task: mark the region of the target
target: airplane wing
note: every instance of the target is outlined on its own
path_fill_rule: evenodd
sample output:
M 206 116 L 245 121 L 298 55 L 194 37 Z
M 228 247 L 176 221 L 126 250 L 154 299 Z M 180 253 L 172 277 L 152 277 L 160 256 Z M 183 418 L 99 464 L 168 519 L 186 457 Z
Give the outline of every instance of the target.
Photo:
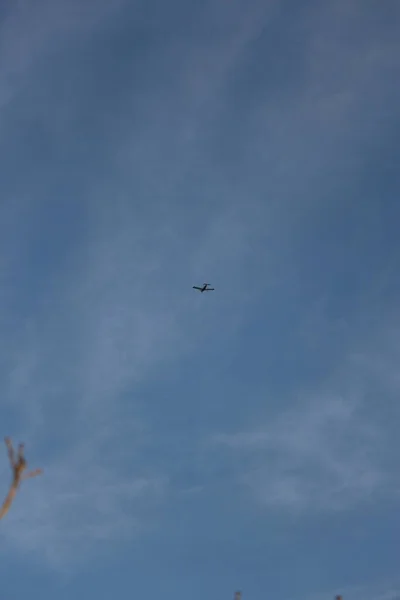
M 207 288 L 203 291 L 214 291 L 214 288 Z
M 193 289 L 201 290 L 202 288 L 197 286 L 193 286 Z

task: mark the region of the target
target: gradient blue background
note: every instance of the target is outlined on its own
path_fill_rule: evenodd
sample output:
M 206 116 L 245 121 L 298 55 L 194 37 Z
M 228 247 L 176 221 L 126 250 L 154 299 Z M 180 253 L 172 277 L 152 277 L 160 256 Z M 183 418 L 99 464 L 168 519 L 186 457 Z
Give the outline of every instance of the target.
M 180 0 L 40 0 L 36 2 L 6 1 L 0 5 L 0 409 L 1 435 L 25 442 L 29 467 L 43 467 L 45 475 L 24 484 L 8 516 L 0 523 L 0 597 L 11 600 L 39 597 L 43 600 L 131 598 L 185 600 L 231 600 L 236 589 L 243 591 L 243 600 L 331 600 L 339 592 L 347 600 L 394 600 L 400 598 L 399 555 L 400 281 L 399 276 L 400 168 L 400 7 L 398 1 L 370 2 L 363 0 L 214 0 L 196 3 Z M 0 482 L 5 496 L 10 475 L 5 448 L 0 456 Z M 217 290 L 202 295 L 191 288 L 207 280 Z

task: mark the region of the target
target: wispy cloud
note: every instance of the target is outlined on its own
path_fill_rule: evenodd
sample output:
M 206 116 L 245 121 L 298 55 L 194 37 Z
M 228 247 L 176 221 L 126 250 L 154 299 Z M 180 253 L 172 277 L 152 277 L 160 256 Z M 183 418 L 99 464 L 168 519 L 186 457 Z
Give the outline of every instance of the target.
M 358 255 L 331 217 L 340 203 L 360 213 L 367 200 L 352 193 L 374 156 L 386 143 L 384 136 L 399 105 L 394 86 L 383 85 L 398 64 L 398 32 L 373 18 L 376 13 L 362 1 L 341 0 L 318 7 L 313 1 L 298 9 L 287 2 L 209 2 L 196 8 L 193 3 L 127 2 L 42 0 L 34 5 L 13 2 L 2 23 L 2 66 L 0 73 L 2 200 L 0 211 L 0 372 L 3 428 L 17 441 L 24 440 L 29 464 L 45 468 L 43 477 L 25 483 L 0 531 L 4 546 L 60 568 L 89 557 L 104 539 L 109 547 L 133 540 L 156 525 L 162 504 L 214 488 L 207 477 L 215 468 L 227 480 L 245 488 L 265 508 L 303 513 L 347 508 L 397 492 L 398 487 L 390 452 L 396 435 L 393 403 L 385 414 L 375 398 L 390 379 L 393 397 L 398 388 L 396 342 L 385 359 L 364 348 L 365 333 L 360 335 L 343 378 L 299 386 L 295 369 L 287 374 L 291 384 L 277 412 L 269 407 L 260 366 L 257 385 L 247 364 L 265 353 L 280 355 L 280 369 L 286 369 L 284 356 L 306 332 L 310 360 L 325 359 L 335 336 L 338 356 L 356 327 L 332 287 L 344 291 L 343 265 L 347 265 L 352 281 L 363 275 L 371 291 L 376 282 L 361 242 Z M 224 357 L 237 352 L 232 372 L 198 376 L 199 363 L 182 383 L 178 415 L 187 424 L 204 401 L 202 432 L 219 429 L 206 419 L 218 412 L 228 423 L 208 443 L 203 473 L 196 472 L 198 430 L 194 427 L 173 441 L 167 425 L 160 434 L 152 420 L 161 400 L 144 394 L 170 366 L 175 374 L 187 358 L 210 355 Z M 216 394 L 235 385 L 246 391 L 246 423 L 257 421 L 257 425 L 243 426 L 229 424 L 230 403 L 216 399 Z M 153 459 L 163 444 L 190 472 L 190 484 L 174 489 L 175 463 Z M 253 316 L 262 341 L 237 340 Z M 190 287 L 207 279 L 218 291 L 207 297 L 194 294 Z M 10 474 L 5 451 L 0 474 L 6 492 Z M 265 412 L 252 404 L 252 394 L 265 397 Z M 188 405 L 193 385 L 200 389 L 196 407 Z M 206 528 L 211 505 L 199 509 Z M 166 397 L 164 415 L 177 406 Z M 327 250 L 320 241 L 330 236 L 332 247 Z M 368 314 L 370 303 L 353 309 Z M 205 385 L 210 392 L 206 399 L 200 395 Z M 339 316 L 325 320 L 330 309 Z
M 238 484 L 248 488 L 259 503 L 272 508 L 297 512 L 346 509 L 397 494 L 398 480 L 392 466 L 385 461 L 384 453 L 392 447 L 392 440 L 387 437 L 388 432 L 372 411 L 364 392 L 366 379 L 361 378 L 362 383 L 353 384 L 359 379 L 356 375 L 347 373 L 347 386 L 341 382 L 339 386 L 332 381 L 329 386 L 332 390 L 340 388 L 341 392 L 327 391 L 322 389 L 320 393 L 301 393 L 292 401 L 289 409 L 283 407 L 279 415 L 257 418 L 260 424 L 256 427 L 234 433 L 219 433 L 212 438 L 211 445 L 217 453 L 223 451 L 223 458 L 230 466 L 229 471 Z
M 204 239 L 189 259 L 189 267 L 180 278 L 168 266 L 168 257 L 151 248 L 151 237 L 157 234 L 162 241 L 162 226 L 148 238 L 144 230 L 135 227 L 133 213 L 125 213 L 125 224 L 115 223 L 99 230 L 94 219 L 93 229 L 87 229 L 89 242 L 79 247 L 79 257 L 71 255 L 71 267 L 53 279 L 52 286 L 43 290 L 40 311 L 25 317 L 9 312 L 14 321 L 13 331 L 2 330 L 3 340 L 8 340 L 13 351 L 2 356 L 3 376 L 2 394 L 8 404 L 13 437 L 27 441 L 27 457 L 30 463 L 45 468 L 43 478 L 25 484 L 9 518 L 3 523 L 2 534 L 7 542 L 21 550 L 39 552 L 56 565 L 64 565 L 95 546 L 99 539 L 124 539 L 151 525 L 151 511 L 168 491 L 168 473 L 156 471 L 144 456 L 152 442 L 151 427 L 143 418 L 136 402 L 138 386 L 157 373 L 158 366 L 177 359 L 193 349 L 192 334 L 184 330 L 190 305 L 198 344 L 206 343 L 206 334 L 217 316 L 208 308 L 208 325 L 203 323 L 205 308 L 191 292 L 190 274 L 206 272 L 207 244 L 211 244 L 215 260 L 225 260 L 226 244 L 218 248 L 213 238 L 214 220 L 203 231 Z M 243 252 L 233 224 L 227 229 L 235 258 L 240 258 Z M 6 485 L 8 479 L 6 454 L 4 451 L 2 475 Z M 227 314 L 227 324 L 237 321 Z M 169 275 L 173 288 L 169 290 Z
M 168 473 L 155 470 L 144 454 L 153 441 L 151 429 L 137 404 L 139 386 L 156 375 L 158 367 L 181 356 L 204 343 L 216 320 L 227 332 L 242 319 L 237 309 L 249 298 L 239 292 L 221 317 L 218 299 L 213 308 L 191 294 L 191 285 L 207 278 L 232 289 L 238 277 L 243 277 L 253 249 L 250 243 L 253 232 L 250 218 L 244 218 L 240 194 L 232 195 L 229 202 L 221 200 L 221 178 L 214 176 L 216 191 L 204 195 L 206 207 L 182 212 L 184 201 L 171 198 L 191 195 L 193 171 L 199 155 L 195 142 L 208 107 L 215 102 L 231 69 L 260 27 L 260 7 L 250 10 L 243 21 L 238 7 L 227 24 L 224 4 L 208 6 L 215 25 L 215 49 L 211 50 L 206 38 L 199 37 L 187 53 L 181 53 L 183 38 L 165 46 L 168 60 L 179 58 L 178 79 L 171 78 L 171 98 L 156 78 L 166 66 L 159 51 L 146 60 L 155 82 L 143 82 L 143 105 L 135 84 L 126 79 L 117 82 L 127 99 L 138 95 L 137 113 L 142 115 L 147 127 L 132 122 L 131 107 L 122 114 L 123 130 L 118 115 L 102 105 L 95 78 L 87 87 L 80 57 L 73 62 L 78 38 L 88 53 L 91 34 L 115 16 L 114 42 L 124 28 L 124 17 L 118 21 L 118 11 L 124 7 L 135 31 L 156 25 L 142 6 L 123 3 L 51 3 L 44 1 L 32 7 L 19 3 L 11 5 L 2 25 L 4 67 L 0 74 L 3 123 L 11 139 L 22 134 L 18 107 L 24 105 L 24 125 L 28 128 L 34 123 L 47 134 L 57 157 L 38 154 L 36 168 L 30 171 L 31 159 L 19 153 L 10 162 L 7 198 L 1 206 L 2 248 L 2 336 L 4 352 L 1 357 L 2 388 L 11 436 L 26 441 L 28 462 L 44 468 L 45 476 L 23 487 L 9 518 L 3 522 L 2 535 L 8 545 L 63 566 L 93 549 L 100 538 L 118 541 L 152 524 L 152 510 L 168 491 Z M 55 202 L 47 190 L 53 167 L 60 174 L 58 159 L 69 157 L 74 168 L 82 139 L 81 130 L 94 114 L 110 141 L 101 144 L 108 171 L 93 178 L 83 172 L 81 189 L 69 188 L 70 171 L 66 178 L 67 197 Z M 56 50 L 63 59 L 71 87 L 78 79 L 82 86 L 71 94 L 53 84 L 57 76 L 52 62 Z M 23 191 L 11 177 L 26 166 Z M 2 473 L 6 485 L 9 475 L 5 452 Z M 183 111 L 172 107 L 179 89 Z M 86 151 L 94 156 L 96 142 L 90 144 L 91 133 Z M 5 111 L 14 109 L 18 105 L 14 122 Z M 136 194 L 143 198 L 143 203 L 132 204 Z M 56 236 L 64 240 L 56 253 Z M 29 88 L 24 104 L 23 85 Z M 43 251 L 44 261 L 34 258 Z M 204 13 L 204 28 L 210 22 Z M 115 60 L 124 61 L 124 51 Z

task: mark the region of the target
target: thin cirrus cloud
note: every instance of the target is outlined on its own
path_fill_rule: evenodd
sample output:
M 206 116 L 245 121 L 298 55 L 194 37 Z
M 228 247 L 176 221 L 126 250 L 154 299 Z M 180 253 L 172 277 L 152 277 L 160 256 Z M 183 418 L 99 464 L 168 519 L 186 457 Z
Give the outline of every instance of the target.
M 89 245 L 87 262 L 80 256 L 80 265 L 54 277 L 53 285 L 41 293 L 45 309 L 24 319 L 15 317 L 5 303 L 3 313 L 15 318 L 15 329 L 8 334 L 11 351 L 3 359 L 3 391 L 10 415 L 18 422 L 16 437 L 27 440 L 28 460 L 44 466 L 46 477 L 23 491 L 9 520 L 4 524 L 3 535 L 12 546 L 41 553 L 56 566 L 65 565 L 101 540 L 125 539 L 151 525 L 149 514 L 168 491 L 168 473 L 160 473 L 147 463 L 143 452 L 151 437 L 149 427 L 135 407 L 135 387 L 155 375 L 159 365 L 172 364 L 182 355 L 192 350 L 192 341 L 183 329 L 189 308 L 189 300 L 184 288 L 170 292 L 163 270 L 165 259 L 135 243 L 134 226 L 131 220 L 128 227 L 118 227 L 110 233 L 102 230 L 101 235 Z M 210 312 L 205 328 L 202 323 L 203 313 L 196 297 L 193 323 L 198 331 L 198 343 L 204 340 L 216 317 Z M 204 229 L 205 240 L 198 248 L 194 260 L 204 264 L 202 245 L 213 244 L 212 236 Z M 132 263 L 132 255 L 144 257 L 136 268 Z M 239 239 L 231 234 L 229 244 L 240 246 Z M 225 317 L 227 327 L 238 318 Z M 215 247 L 214 259 L 218 260 L 219 252 Z M 160 294 L 160 286 L 165 286 L 166 293 Z M 227 247 L 223 244 L 221 259 Z M 5 466 L 3 476 L 8 477 Z
M 387 296 L 380 267 L 391 254 L 387 235 L 378 236 L 373 226 L 380 214 L 365 182 L 371 161 L 391 153 L 385 138 L 400 106 L 391 75 L 399 60 L 398 40 L 383 8 L 378 22 L 373 8 L 346 0 L 323 5 L 280 2 L 210 2 L 195 9 L 181 2 L 41 2 L 33 8 L 16 2 L 3 21 L 4 64 L 0 73 L 0 156 L 3 167 L 0 219 L 1 317 L 0 392 L 3 399 L 4 425 L 16 440 L 26 440 L 29 464 L 45 468 L 44 477 L 25 484 L 0 532 L 6 547 L 59 569 L 94 556 L 101 541 L 116 549 L 160 526 L 164 506 L 180 502 L 173 475 L 188 498 L 204 492 L 210 503 L 199 506 L 199 522 L 205 529 L 213 509 L 213 468 L 221 467 L 220 485 L 244 487 L 249 513 L 256 502 L 264 509 L 300 515 L 345 510 L 397 495 L 397 481 L 389 451 L 397 445 L 391 418 L 397 413 L 393 401 L 381 413 L 375 398 L 383 391 L 394 400 L 396 349 L 391 347 L 387 362 L 363 344 L 370 327 L 383 339 L 396 321 L 396 290 Z M 145 394 L 166 372 L 180 380 L 181 388 L 167 388 L 165 402 L 189 428 L 184 434 L 154 422 L 161 399 Z M 274 360 L 287 383 L 279 409 L 268 406 Z M 306 359 L 326 371 L 313 382 L 297 382 Z M 244 411 L 237 392 L 224 404 L 219 396 L 236 384 L 249 398 Z M 217 290 L 212 296 L 195 295 L 190 287 L 207 279 Z M 342 379 L 325 376 L 351 355 Z M 160 458 L 162 442 L 174 456 L 174 464 Z M 210 421 L 216 404 L 225 427 Z M 389 160 L 384 160 L 385 181 L 394 174 Z M 378 324 L 380 315 L 391 312 L 393 323 Z M 1 479 L 10 477 L 4 452 Z M 203 379 L 185 379 L 185 369 L 192 357 L 188 370 Z M 171 451 L 173 435 L 185 443 Z M 355 231 L 347 231 L 348 209 Z M 245 415 L 246 427 L 231 416 Z M 216 524 L 216 535 L 231 540 Z M 206 360 L 212 349 L 216 367 Z M 178 469 L 189 473 L 187 486 Z M 205 438 L 207 463 L 202 463 Z M 343 283 L 346 267 L 352 275 Z
M 396 458 L 398 444 L 395 424 L 398 420 L 396 363 L 398 356 L 397 344 L 393 340 L 394 322 L 390 319 L 388 324 L 383 320 L 378 327 L 353 340 L 327 380 L 321 380 L 316 390 L 290 389 L 289 397 L 281 397 L 281 407 L 278 412 L 274 404 L 270 411 L 263 408 L 250 420 L 258 424 L 234 431 L 217 433 L 209 438 L 206 447 L 214 458 L 213 463 L 222 464 L 236 485 L 246 490 L 247 498 L 262 507 L 278 511 L 289 511 L 294 514 L 350 510 L 358 506 L 379 506 L 381 502 L 394 502 L 399 496 L 399 482 Z M 325 336 L 326 326 L 314 324 L 314 334 Z M 267 387 L 264 393 L 264 406 L 272 399 Z
M 230 450 L 231 470 L 236 474 L 237 483 L 248 488 L 256 501 L 262 505 L 278 510 L 287 510 L 295 512 L 346 509 L 360 502 L 369 501 L 374 494 L 379 494 L 385 484 L 386 475 L 375 462 L 374 456 L 379 437 L 372 427 L 359 421 L 356 411 L 350 408 L 351 399 L 321 395 L 311 402 L 302 402 L 298 408 L 287 411 L 277 418 L 269 419 L 265 428 L 230 434 L 218 434 L 213 439 L 213 443 Z

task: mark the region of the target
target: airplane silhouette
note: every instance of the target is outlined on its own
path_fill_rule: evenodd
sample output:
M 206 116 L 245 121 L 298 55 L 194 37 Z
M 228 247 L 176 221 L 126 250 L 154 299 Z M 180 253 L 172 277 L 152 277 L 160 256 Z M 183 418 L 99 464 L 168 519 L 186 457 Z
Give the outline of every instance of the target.
M 204 283 L 203 286 L 199 287 L 200 286 L 193 286 L 193 289 L 197 289 L 198 290 L 202 293 L 205 291 L 213 291 L 214 289 L 215 288 L 210 288 L 208 283 Z

